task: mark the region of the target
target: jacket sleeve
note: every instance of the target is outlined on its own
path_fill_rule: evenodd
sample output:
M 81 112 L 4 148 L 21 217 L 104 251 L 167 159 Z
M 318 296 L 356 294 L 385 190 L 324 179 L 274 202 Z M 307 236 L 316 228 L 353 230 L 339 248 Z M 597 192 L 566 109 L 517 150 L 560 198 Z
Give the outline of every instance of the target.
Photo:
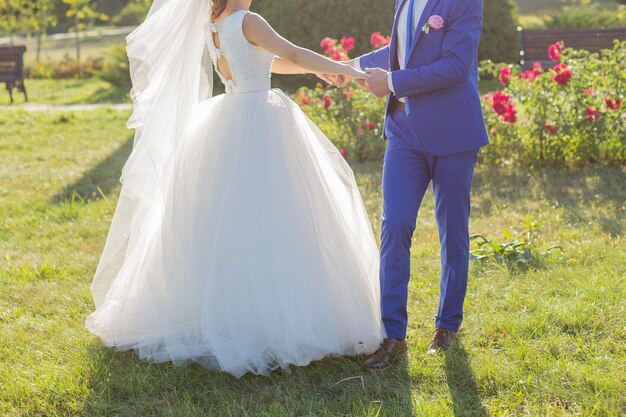
M 410 68 L 392 72 L 392 79 L 395 90 L 395 95 L 400 98 L 422 93 L 431 92 L 449 88 L 466 81 L 471 72 L 471 68 L 476 59 L 482 27 L 482 0 L 465 0 L 455 2 L 449 16 L 449 21 L 445 23 L 445 31 L 442 47 L 442 57 L 433 63 L 415 68 Z M 422 36 L 429 36 L 425 32 Z
M 365 70 L 365 68 L 381 68 L 390 71 L 390 58 L 389 45 L 386 46 L 363 56 L 358 58 L 362 70 Z

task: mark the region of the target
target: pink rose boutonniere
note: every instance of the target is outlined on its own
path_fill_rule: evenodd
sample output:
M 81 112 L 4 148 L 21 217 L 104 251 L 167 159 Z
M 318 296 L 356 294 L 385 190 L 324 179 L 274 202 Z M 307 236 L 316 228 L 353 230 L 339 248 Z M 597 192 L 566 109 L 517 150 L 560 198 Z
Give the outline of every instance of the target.
M 423 26 L 422 31 L 426 33 L 427 34 L 429 33 L 431 28 L 438 31 L 444 27 L 444 20 L 441 16 L 437 15 L 432 15 L 434 16 L 430 16 L 426 24 Z

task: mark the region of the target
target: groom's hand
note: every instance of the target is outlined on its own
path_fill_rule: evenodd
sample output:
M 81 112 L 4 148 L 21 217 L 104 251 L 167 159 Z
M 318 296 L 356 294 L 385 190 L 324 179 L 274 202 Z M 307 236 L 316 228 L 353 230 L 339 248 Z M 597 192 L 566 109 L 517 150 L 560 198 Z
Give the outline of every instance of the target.
M 328 84 L 331 85 L 336 84 L 336 75 L 332 74 L 328 74 L 316 73 L 315 75 L 319 78 L 324 81 Z
M 367 75 L 365 82 L 366 87 L 378 98 L 384 97 L 390 93 L 388 82 L 388 72 L 382 69 L 377 68 L 372 69 L 368 68 L 364 71 L 368 74 Z
M 351 80 L 348 76 L 335 74 L 325 74 L 319 73 L 314 75 L 326 82 L 330 85 L 334 85 L 340 87 L 346 84 Z

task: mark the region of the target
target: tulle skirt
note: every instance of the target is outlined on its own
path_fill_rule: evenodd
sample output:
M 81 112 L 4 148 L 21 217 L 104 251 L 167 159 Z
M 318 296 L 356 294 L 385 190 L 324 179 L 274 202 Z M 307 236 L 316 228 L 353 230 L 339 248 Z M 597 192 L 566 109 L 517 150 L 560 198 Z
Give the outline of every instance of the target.
M 380 315 L 378 268 L 380 259 L 371 226 L 351 169 L 333 145 L 282 91 L 270 91 L 218 96 L 199 104 L 191 116 L 184 142 L 175 153 L 167 193 L 160 202 L 146 209 L 140 232 L 125 243 L 124 250 L 117 258 L 116 274 L 106 286 L 94 282 L 94 296 L 101 299 L 96 310 L 86 320 L 87 327 L 107 345 L 120 350 L 134 349 L 140 358 L 152 362 L 172 362 L 177 365 L 196 362 L 208 368 L 228 372 L 238 377 L 248 372 L 263 375 L 292 364 L 302 366 L 328 356 L 365 354 L 375 351 L 385 335 Z M 112 227 L 106 245 L 125 239 Z

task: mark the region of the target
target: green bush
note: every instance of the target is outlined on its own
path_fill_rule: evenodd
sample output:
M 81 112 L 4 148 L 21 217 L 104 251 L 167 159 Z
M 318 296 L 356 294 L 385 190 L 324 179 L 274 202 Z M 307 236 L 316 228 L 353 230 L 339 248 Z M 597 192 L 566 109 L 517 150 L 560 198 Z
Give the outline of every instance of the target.
M 616 10 L 604 7 L 597 4 L 593 4 L 585 6 L 578 6 L 564 7 L 562 13 L 551 16 L 545 19 L 546 26 L 550 28 L 591 28 L 614 27 L 626 26 L 626 6 L 621 6 Z
M 326 89 L 319 82 L 316 87 L 312 89 L 305 87 L 301 88 L 295 95 L 294 100 L 300 105 L 303 110 L 332 141 L 347 159 L 354 161 L 372 160 L 381 158 L 385 149 L 385 142 L 381 139 L 382 133 L 385 103 L 383 99 L 377 99 L 364 89 L 352 86 Z
M 501 79 L 503 90 L 483 96 L 483 109 L 487 125 L 490 131 L 491 145 L 486 147 L 483 153 L 485 159 L 497 164 L 536 165 L 581 165 L 592 163 L 623 165 L 626 161 L 626 114 L 624 108 L 626 85 L 626 42 L 616 42 L 614 48 L 598 53 L 569 49 L 559 52 L 560 47 L 553 45 L 552 59 L 556 61 L 555 68 L 542 69 L 538 63 L 534 69 L 521 73 L 517 66 L 502 66 L 486 63 L 481 70 Z
M 61 62 L 34 63 L 25 67 L 25 74 L 26 78 L 39 79 L 83 79 L 93 77 L 94 73 L 104 69 L 104 63 L 103 59 L 86 60 L 78 62 L 68 56 L 66 56 Z
M 576 166 L 595 163 L 623 166 L 626 162 L 626 59 L 626 42 L 616 42 L 615 48 L 592 54 L 587 51 L 555 48 L 552 55 L 557 62 L 554 68 L 535 68 L 522 73 L 517 66 L 497 64 L 487 61 L 481 63 L 481 75 L 502 80 L 502 91 L 484 95 L 482 102 L 486 122 L 492 143 L 481 151 L 481 160 L 488 164 L 522 166 L 554 165 L 559 166 Z M 361 88 L 325 88 L 319 83 L 314 89 L 304 87 L 297 92 L 294 98 L 304 111 L 350 160 L 358 161 L 382 158 L 386 144 L 380 140 L 384 114 L 384 100 L 376 98 Z
M 118 14 L 131 0 L 96 0 L 95 2 L 96 10 L 109 16 L 114 16 Z
M 120 26 L 127 26 L 138 25 L 142 23 L 147 15 L 152 1 L 146 0 L 135 0 L 126 5 L 113 19 L 113 24 Z
M 316 51 L 320 50 L 320 41 L 327 36 L 336 38 L 347 37 L 354 37 L 357 44 L 353 57 L 370 51 L 370 37 L 373 32 L 390 33 L 394 16 L 394 7 L 392 1 L 382 2 L 375 0 L 360 0 L 356 2 L 349 2 L 341 0 L 266 0 L 252 2 L 253 9 L 267 19 L 270 24 L 282 35 L 299 45 Z
M 131 80 L 129 70 L 129 63 L 125 47 L 122 44 L 111 48 L 106 55 L 104 59 L 104 63 L 101 69 L 94 71 L 94 75 L 98 78 L 111 84 L 117 87 L 131 87 Z
M 483 25 L 483 31 L 479 51 L 479 57 L 480 61 L 489 59 L 495 62 L 514 62 L 519 56 L 519 40 L 517 31 L 518 21 L 517 10 L 515 4 L 512 0 L 484 0 Z
M 357 8 L 353 3 L 342 0 L 274 0 L 253 2 L 253 8 L 267 19 L 279 33 L 301 46 L 318 50 L 320 41 L 327 36 L 335 38 L 354 37 L 356 41 L 356 48 L 352 55 L 356 56 L 370 51 L 370 37 L 373 32 L 380 32 L 384 34 L 390 34 L 394 16 L 393 2 L 382 3 L 374 0 L 360 0 Z M 479 54 L 481 60 L 488 59 L 498 62 L 507 62 L 515 60 L 519 52 L 517 29 L 517 12 L 513 0 L 484 0 L 484 27 Z

